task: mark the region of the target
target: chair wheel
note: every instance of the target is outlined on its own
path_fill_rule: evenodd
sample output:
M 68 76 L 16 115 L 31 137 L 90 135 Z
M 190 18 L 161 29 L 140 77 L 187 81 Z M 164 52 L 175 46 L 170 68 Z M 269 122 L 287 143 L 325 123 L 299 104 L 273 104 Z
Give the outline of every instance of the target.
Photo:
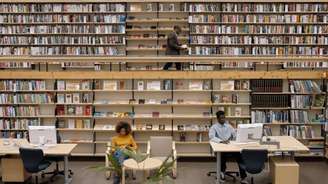
M 134 180 L 136 180 L 136 177 L 131 178 Z
M 106 180 L 110 180 L 110 177 L 106 177 Z
M 207 176 L 211 176 L 211 174 L 209 173 L 207 173 Z
M 45 178 L 45 174 L 43 172 L 41 175 L 41 178 Z

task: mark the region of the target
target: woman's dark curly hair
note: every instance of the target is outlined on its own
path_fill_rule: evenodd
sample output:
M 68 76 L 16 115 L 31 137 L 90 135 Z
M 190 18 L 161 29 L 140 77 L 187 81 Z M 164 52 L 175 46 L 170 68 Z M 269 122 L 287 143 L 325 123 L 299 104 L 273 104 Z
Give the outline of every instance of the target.
M 126 135 L 130 134 L 132 130 L 131 131 L 131 127 L 129 123 L 121 121 L 122 122 L 120 122 L 116 125 L 115 130 L 117 133 L 120 133 L 121 129 L 123 129 L 123 127 L 126 131 Z

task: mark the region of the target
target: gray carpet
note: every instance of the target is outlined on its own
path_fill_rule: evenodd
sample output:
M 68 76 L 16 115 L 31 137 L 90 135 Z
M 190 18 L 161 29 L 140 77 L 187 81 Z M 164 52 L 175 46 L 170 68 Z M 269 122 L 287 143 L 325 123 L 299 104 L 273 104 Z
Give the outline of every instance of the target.
M 215 163 L 211 162 L 178 162 L 178 177 L 175 181 L 175 184 L 215 184 L 215 177 L 207 177 L 206 172 L 215 170 Z M 98 172 L 89 168 L 91 166 L 100 165 L 104 162 L 72 161 L 71 163 L 71 167 L 75 174 L 74 173 L 72 184 L 112 184 L 112 180 L 108 181 L 106 180 L 103 172 Z M 300 162 L 300 184 L 328 184 L 328 163 L 316 161 L 317 162 Z M 255 177 L 255 183 L 260 184 L 265 184 L 269 182 L 268 171 L 266 170 L 260 175 Z M 63 184 L 63 177 L 57 177 L 54 184 Z M 136 184 L 141 182 L 138 179 L 142 178 L 139 173 L 137 181 L 127 181 L 131 184 Z M 230 169 L 235 169 L 237 164 L 229 164 L 228 167 Z M 227 181 L 226 184 L 234 183 L 233 181 Z

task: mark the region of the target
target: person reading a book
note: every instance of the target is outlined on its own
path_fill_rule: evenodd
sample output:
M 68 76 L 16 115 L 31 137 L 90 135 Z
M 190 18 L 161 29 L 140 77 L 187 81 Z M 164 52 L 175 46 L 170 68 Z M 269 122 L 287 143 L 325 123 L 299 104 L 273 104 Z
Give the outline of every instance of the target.
M 216 142 L 219 143 L 227 144 L 236 137 L 236 132 L 234 128 L 226 121 L 225 116 L 225 112 L 223 111 L 218 111 L 216 114 L 217 119 L 217 123 L 213 124 L 210 129 L 209 132 L 209 137 L 210 141 Z M 232 158 L 236 160 L 238 164 L 241 180 L 241 184 L 247 184 L 246 178 L 247 176 L 246 172 L 241 166 L 242 161 L 240 153 L 230 153 L 226 152 L 228 153 L 222 153 L 221 156 L 221 168 L 220 179 L 224 181 L 225 179 L 226 166 L 226 162 L 228 158 Z
M 167 37 L 166 55 L 180 55 L 180 51 L 188 48 L 187 47 L 186 45 L 183 45 L 179 42 L 178 37 L 181 33 L 182 31 L 181 27 L 176 25 L 173 29 L 173 33 L 172 31 Z M 167 70 L 174 64 L 171 62 L 167 63 L 166 63 L 163 69 L 166 70 Z M 179 62 L 175 62 L 176 69 L 178 70 L 182 70 L 182 64 Z
M 122 165 L 124 161 L 125 160 L 129 158 L 123 153 L 122 149 L 125 148 L 133 150 L 137 150 L 137 145 L 134 139 L 131 134 L 132 130 L 130 124 L 126 122 L 120 122 L 116 125 L 115 130 L 118 135 L 113 137 L 111 141 L 111 150 L 115 158 L 116 158 L 120 165 Z M 120 182 L 120 178 L 119 176 L 115 176 L 114 179 L 114 184 L 119 184 Z

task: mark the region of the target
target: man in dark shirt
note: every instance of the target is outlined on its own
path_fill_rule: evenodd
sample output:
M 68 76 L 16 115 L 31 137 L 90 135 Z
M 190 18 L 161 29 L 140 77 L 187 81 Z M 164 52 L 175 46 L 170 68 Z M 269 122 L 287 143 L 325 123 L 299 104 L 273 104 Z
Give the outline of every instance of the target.
M 185 49 L 179 42 L 178 40 L 178 36 L 182 31 L 182 29 L 178 26 L 174 26 L 174 31 L 168 35 L 167 40 L 166 55 L 180 55 L 180 50 Z M 167 70 L 174 64 L 171 62 L 167 63 L 166 63 L 163 69 L 166 70 Z M 182 64 L 177 62 L 175 63 L 177 71 L 182 69 Z

